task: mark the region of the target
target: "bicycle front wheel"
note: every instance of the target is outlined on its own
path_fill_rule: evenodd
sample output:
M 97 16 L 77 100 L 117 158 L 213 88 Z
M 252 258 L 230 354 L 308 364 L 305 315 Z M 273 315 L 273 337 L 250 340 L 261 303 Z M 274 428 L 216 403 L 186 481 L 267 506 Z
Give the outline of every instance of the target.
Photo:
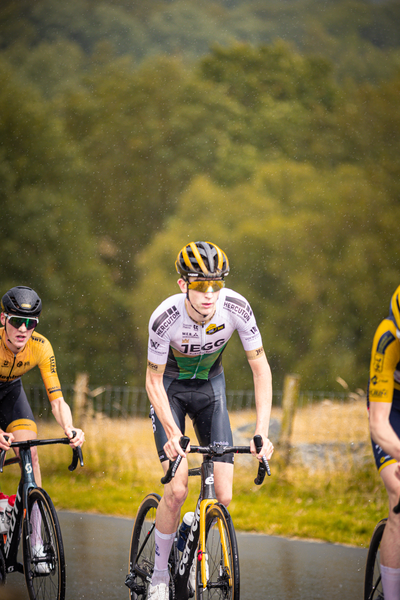
M 130 552 L 129 558 L 130 572 L 126 580 L 126 584 L 129 588 L 129 596 L 131 600 L 143 600 L 147 598 L 147 593 L 153 572 L 155 555 L 155 527 L 156 511 L 161 498 L 158 494 L 149 494 L 142 502 L 137 513 L 132 533 Z
M 28 497 L 28 511 L 29 519 L 23 519 L 23 561 L 25 578 L 30 600 L 65 600 L 65 559 L 61 531 L 56 512 L 52 502 L 47 493 L 41 487 L 30 490 Z
M 382 537 L 385 527 L 387 519 L 383 519 L 377 524 L 373 533 L 369 547 L 366 564 L 365 572 L 364 595 L 364 600 L 384 600 L 380 569 L 380 555 L 379 550 Z
M 239 564 L 239 559 L 237 543 L 235 532 L 231 518 L 227 510 L 223 505 L 215 504 L 210 507 L 206 514 L 206 546 L 202 558 L 205 562 L 206 568 L 207 585 L 204 589 L 201 579 L 201 561 L 197 561 L 196 570 L 196 585 L 195 596 L 196 600 L 239 600 L 240 595 Z

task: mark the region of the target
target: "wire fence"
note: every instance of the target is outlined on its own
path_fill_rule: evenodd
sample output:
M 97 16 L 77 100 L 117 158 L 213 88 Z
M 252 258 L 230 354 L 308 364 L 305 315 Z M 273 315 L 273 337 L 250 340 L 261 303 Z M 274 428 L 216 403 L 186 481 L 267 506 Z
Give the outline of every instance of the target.
M 93 413 L 101 413 L 110 418 L 121 418 L 148 417 L 150 406 L 147 394 L 144 388 L 124 386 L 105 386 L 93 397 L 89 396 L 88 401 L 92 403 Z M 40 385 L 32 385 L 25 390 L 35 416 L 46 418 L 51 417 L 51 409 L 44 387 Z M 226 390 L 228 411 L 238 411 L 251 409 L 255 407 L 254 390 Z M 326 400 L 346 402 L 350 397 L 346 392 L 301 391 L 299 396 L 298 405 L 300 407 Z M 74 385 L 63 385 L 63 394 L 72 411 L 74 410 L 75 392 Z M 273 393 L 273 406 L 281 406 L 283 392 L 279 390 Z

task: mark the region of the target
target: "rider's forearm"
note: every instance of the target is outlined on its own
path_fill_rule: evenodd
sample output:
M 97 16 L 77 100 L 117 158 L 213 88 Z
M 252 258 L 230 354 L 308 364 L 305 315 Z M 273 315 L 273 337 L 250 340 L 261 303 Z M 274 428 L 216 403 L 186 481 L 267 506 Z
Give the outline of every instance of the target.
M 52 412 L 57 422 L 64 431 L 66 427 L 72 427 L 73 425 L 72 416 L 71 411 L 69 406 L 61 396 L 60 398 L 53 400 L 51 403 Z
M 272 377 L 270 368 L 267 359 L 264 357 L 249 362 L 252 369 L 255 393 L 256 413 L 256 433 L 263 435 L 268 434 L 272 403 Z

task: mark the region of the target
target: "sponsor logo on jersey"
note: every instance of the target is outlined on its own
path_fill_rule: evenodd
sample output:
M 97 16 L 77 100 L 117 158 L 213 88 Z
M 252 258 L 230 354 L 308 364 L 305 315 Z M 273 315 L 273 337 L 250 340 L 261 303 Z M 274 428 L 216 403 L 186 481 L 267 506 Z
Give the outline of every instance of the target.
M 225 324 L 218 325 L 218 326 L 214 324 L 211 324 L 207 327 L 206 332 L 207 335 L 211 335 L 224 329 L 225 328 Z
M 250 307 L 246 302 L 241 300 L 237 298 L 230 297 L 226 297 L 224 304 L 224 308 L 229 312 L 233 313 L 240 317 L 243 321 L 248 322 L 252 315 L 252 311 Z
M 48 388 L 49 395 L 50 394 L 54 394 L 52 393 L 60 392 L 62 391 L 60 387 L 51 387 L 53 388 Z
M 181 352 L 184 354 L 198 354 L 202 352 L 211 352 L 215 349 L 220 347 L 225 343 L 225 339 L 220 339 L 214 342 L 209 342 L 201 346 L 200 344 L 189 344 L 189 340 L 186 344 L 182 344 L 183 351 Z
M 33 335 L 32 334 L 31 338 L 33 341 L 38 342 L 42 344 L 46 343 L 44 342 L 46 341 L 42 338 L 39 338 Z
M 384 354 L 388 346 L 396 339 L 394 335 L 389 331 L 386 331 L 381 337 L 377 345 L 377 353 L 382 354 Z
M 160 367 L 160 366 L 156 364 L 149 361 L 148 360 L 147 365 L 148 367 L 154 371 L 159 371 Z
M 376 399 L 382 399 L 386 397 L 387 397 L 387 390 L 385 389 L 371 389 L 369 394 L 371 399 L 373 398 Z
M 373 367 L 376 372 L 381 372 L 383 367 L 384 357 L 384 355 L 380 353 L 376 352 L 374 356 L 374 360 Z
M 56 363 L 55 358 L 56 357 L 52 356 L 50 358 L 50 369 L 51 373 L 56 373 Z
M 160 336 L 168 330 L 171 326 L 178 318 L 180 314 L 176 307 L 172 305 L 172 308 L 169 308 L 156 319 L 155 320 L 152 326 L 152 330 L 158 335 Z
M 185 339 L 194 338 L 198 339 L 199 338 L 199 334 L 196 332 L 194 332 L 186 331 L 182 333 L 182 336 L 185 336 Z

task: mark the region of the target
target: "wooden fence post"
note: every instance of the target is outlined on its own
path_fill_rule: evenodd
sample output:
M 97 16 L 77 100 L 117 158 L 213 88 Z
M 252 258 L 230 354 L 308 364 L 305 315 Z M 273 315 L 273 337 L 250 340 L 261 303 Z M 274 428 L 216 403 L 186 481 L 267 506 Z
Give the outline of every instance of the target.
M 285 465 L 289 465 L 291 445 L 291 439 L 295 414 L 298 401 L 300 385 L 300 376 L 295 374 L 285 375 L 283 392 L 282 405 L 283 412 L 282 419 L 281 429 L 278 446 Z
M 88 389 L 89 375 L 86 373 L 78 373 L 76 379 L 74 390 L 73 419 L 74 424 L 81 429 L 83 427 L 85 418 L 87 412 L 88 404 L 87 400 L 88 396 L 89 388 Z

